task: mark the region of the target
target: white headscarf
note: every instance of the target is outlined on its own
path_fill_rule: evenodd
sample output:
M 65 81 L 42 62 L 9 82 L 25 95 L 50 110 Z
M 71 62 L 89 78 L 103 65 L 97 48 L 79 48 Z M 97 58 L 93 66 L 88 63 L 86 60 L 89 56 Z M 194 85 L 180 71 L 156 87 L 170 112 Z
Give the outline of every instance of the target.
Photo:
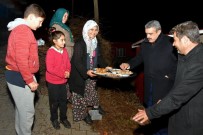
M 92 39 L 89 38 L 88 33 L 89 30 L 96 26 L 98 26 L 98 25 L 95 21 L 91 20 L 88 20 L 85 24 L 83 28 L 82 34 L 83 36 L 83 38 L 86 44 L 87 48 L 87 53 L 89 53 L 90 57 L 91 58 L 92 58 L 94 50 L 97 48 L 97 39 L 96 37 Z

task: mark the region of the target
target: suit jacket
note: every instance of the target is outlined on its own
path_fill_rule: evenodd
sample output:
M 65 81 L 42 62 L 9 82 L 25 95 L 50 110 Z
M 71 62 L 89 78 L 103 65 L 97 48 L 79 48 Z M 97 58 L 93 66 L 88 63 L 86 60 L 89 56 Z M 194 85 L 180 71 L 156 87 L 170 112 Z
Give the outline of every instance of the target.
M 152 100 L 152 104 L 156 104 L 158 100 L 163 98 L 169 92 L 172 87 L 174 83 L 177 66 L 177 50 L 172 46 L 172 42 L 170 37 L 161 33 L 154 44 L 149 43 L 147 39 L 141 44 L 141 48 L 139 54 L 134 58 L 129 61 L 130 67 L 131 69 L 134 68 L 142 63 L 144 64 L 144 104 L 147 105 L 150 97 L 151 95 Z M 152 92 L 150 92 L 150 87 L 152 87 Z
M 164 98 L 162 100 L 159 104 L 155 104 L 153 107 L 146 109 L 146 112 L 150 120 L 151 119 L 157 118 L 165 114 L 172 113 L 172 115 L 169 119 L 169 135 L 199 135 L 203 134 L 203 127 L 202 129 L 203 121 L 203 45 L 201 44 L 200 44 L 194 48 L 185 56 L 180 55 L 179 57 L 175 83 L 172 89 L 168 95 Z

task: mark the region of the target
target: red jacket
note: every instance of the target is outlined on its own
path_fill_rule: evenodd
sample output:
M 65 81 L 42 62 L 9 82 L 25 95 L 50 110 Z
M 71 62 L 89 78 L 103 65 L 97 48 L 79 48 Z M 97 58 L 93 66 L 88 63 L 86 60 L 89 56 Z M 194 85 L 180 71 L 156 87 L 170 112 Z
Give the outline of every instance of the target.
M 20 72 L 22 76 L 24 81 L 28 84 L 34 81 L 33 78 L 33 74 L 37 72 L 39 69 L 38 47 L 36 40 L 32 31 L 29 27 L 23 24 L 14 28 L 11 32 L 9 36 L 8 42 L 8 46 L 7 50 L 6 59 L 7 67 L 8 69 Z
M 47 51 L 46 60 L 46 81 L 50 83 L 57 84 L 63 84 L 67 82 L 67 78 L 65 78 L 65 71 L 71 71 L 71 66 L 70 61 L 67 50 L 64 48 L 62 53 L 58 52 L 54 47 L 52 47 Z

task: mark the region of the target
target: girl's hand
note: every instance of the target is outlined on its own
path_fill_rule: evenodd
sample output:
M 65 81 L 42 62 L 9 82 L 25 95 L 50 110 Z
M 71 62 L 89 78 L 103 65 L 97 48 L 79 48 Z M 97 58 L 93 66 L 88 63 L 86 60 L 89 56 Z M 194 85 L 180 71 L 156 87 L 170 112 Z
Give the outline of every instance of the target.
M 67 78 L 69 78 L 70 74 L 69 71 L 65 71 L 64 77 Z

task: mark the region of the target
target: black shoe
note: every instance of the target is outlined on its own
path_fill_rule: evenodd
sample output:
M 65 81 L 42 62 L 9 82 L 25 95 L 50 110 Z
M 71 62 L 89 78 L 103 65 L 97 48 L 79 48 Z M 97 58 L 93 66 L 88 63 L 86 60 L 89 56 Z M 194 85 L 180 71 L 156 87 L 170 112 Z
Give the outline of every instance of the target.
M 93 122 L 90 115 L 88 114 L 84 119 L 84 120 L 86 123 L 91 125 Z
M 59 128 L 60 130 L 60 122 L 59 124 L 58 120 L 54 120 L 53 122 L 52 120 L 52 124 L 54 128 L 58 130 Z
M 94 108 L 94 106 L 92 110 L 98 110 L 101 115 L 105 115 L 106 113 L 101 107 L 100 105 L 98 108 Z
M 71 125 L 69 121 L 67 120 L 62 120 L 59 122 L 63 124 L 65 128 L 71 128 Z

